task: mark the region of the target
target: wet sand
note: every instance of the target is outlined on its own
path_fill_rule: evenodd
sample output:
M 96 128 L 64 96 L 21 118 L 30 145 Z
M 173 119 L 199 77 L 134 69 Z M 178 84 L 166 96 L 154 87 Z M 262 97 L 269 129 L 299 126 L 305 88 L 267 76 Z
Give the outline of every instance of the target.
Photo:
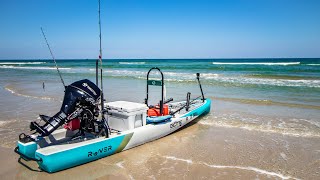
M 260 132 L 258 137 L 256 132 L 233 128 L 209 127 L 198 122 L 176 133 L 155 141 L 84 165 L 51 174 L 44 172 L 34 172 L 16 163 L 18 156 L 13 154 L 12 149 L 5 148 L 1 148 L 1 154 L 0 158 L 2 163 L 0 173 L 3 178 L 8 179 L 51 179 L 69 178 L 76 179 L 190 179 L 289 179 L 319 179 L 320 161 L 319 138 L 299 138 L 274 134 L 261 134 Z M 37 169 L 37 164 L 28 162 L 32 168 Z

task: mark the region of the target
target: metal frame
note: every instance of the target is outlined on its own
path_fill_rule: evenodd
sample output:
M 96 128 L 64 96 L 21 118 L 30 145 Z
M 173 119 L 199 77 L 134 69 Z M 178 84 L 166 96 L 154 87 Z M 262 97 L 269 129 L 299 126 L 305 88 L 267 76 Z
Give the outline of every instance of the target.
M 161 100 L 159 104 L 160 106 L 160 114 L 163 115 L 163 110 L 164 94 L 164 77 L 162 72 L 158 67 L 154 67 L 150 69 L 147 74 L 147 89 L 145 103 L 148 107 L 149 86 L 148 82 L 149 80 L 149 75 L 152 70 L 158 70 L 160 73 L 161 74 L 162 90 Z

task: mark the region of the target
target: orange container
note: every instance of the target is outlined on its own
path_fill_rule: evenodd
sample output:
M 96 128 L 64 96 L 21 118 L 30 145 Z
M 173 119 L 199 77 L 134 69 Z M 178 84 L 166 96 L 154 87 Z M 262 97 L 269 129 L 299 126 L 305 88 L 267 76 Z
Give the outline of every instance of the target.
M 161 116 L 160 111 L 160 110 L 159 106 L 154 107 L 156 108 L 152 108 L 148 109 L 148 116 Z M 169 114 L 169 110 L 168 105 L 164 104 L 166 105 L 163 105 L 163 115 L 167 115 Z

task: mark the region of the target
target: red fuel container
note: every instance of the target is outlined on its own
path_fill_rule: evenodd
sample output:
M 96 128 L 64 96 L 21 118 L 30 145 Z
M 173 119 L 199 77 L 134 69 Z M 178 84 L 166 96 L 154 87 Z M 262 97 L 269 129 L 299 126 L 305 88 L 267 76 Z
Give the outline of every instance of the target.
M 80 120 L 78 119 L 74 119 L 72 120 L 64 126 L 65 129 L 72 130 L 70 131 L 76 130 L 80 128 Z

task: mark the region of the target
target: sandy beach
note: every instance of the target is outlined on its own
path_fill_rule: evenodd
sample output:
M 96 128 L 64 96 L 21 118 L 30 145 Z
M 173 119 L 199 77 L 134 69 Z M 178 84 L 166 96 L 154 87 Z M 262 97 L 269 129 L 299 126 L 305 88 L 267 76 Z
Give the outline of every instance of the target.
M 62 178 L 83 179 L 182 179 L 297 179 L 318 179 L 319 175 L 319 138 L 300 138 L 269 133 L 259 133 L 235 128 L 211 127 L 198 122 L 176 133 L 161 139 L 115 155 L 73 168 L 51 174 L 44 172 L 38 172 L 37 164 L 32 162 L 26 162 L 37 171 L 32 171 L 24 167 L 17 163 L 18 156 L 12 152 L 12 148 L 1 148 L 1 177 L 5 179 L 58 179 Z

